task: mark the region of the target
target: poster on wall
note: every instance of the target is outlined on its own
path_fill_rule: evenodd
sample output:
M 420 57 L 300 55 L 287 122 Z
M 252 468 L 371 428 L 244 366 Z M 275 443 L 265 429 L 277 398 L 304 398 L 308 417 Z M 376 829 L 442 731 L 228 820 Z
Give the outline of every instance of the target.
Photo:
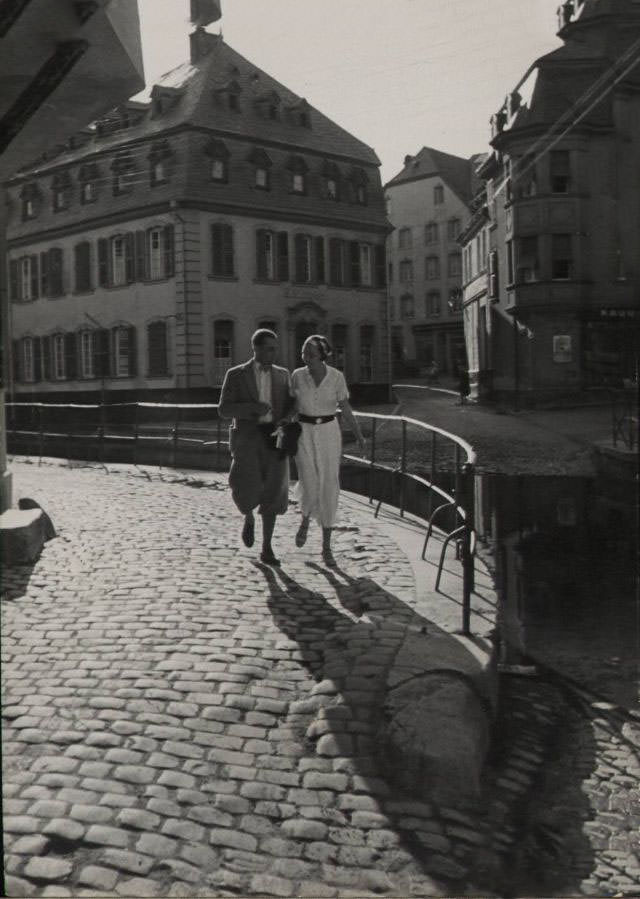
M 568 363 L 572 361 L 572 339 L 570 335 L 553 335 L 553 361 L 557 363 Z

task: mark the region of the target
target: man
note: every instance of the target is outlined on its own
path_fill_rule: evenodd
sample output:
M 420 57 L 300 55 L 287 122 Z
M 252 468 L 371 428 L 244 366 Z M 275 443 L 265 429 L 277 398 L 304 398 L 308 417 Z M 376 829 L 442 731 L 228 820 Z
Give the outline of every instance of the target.
M 252 336 L 253 358 L 227 371 L 219 400 L 219 413 L 221 417 L 234 419 L 229 431 L 229 439 L 232 462 L 229 475 L 229 482 L 235 504 L 244 517 L 242 540 L 246 546 L 252 547 L 255 537 L 254 510 L 256 506 L 262 518 L 262 549 L 260 558 L 263 563 L 274 566 L 280 564 L 273 551 L 271 543 L 277 515 L 286 513 L 288 503 L 289 477 L 289 460 L 278 451 L 273 433 L 287 418 L 293 407 L 288 370 L 274 365 L 277 346 L 277 335 L 272 331 L 261 327 Z

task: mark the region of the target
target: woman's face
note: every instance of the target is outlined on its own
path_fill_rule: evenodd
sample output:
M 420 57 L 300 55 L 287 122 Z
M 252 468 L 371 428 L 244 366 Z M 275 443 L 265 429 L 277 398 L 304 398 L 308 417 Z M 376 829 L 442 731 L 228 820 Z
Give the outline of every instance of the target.
M 309 341 L 304 344 L 301 353 L 303 362 L 307 365 L 312 365 L 322 361 L 322 357 L 320 349 L 314 341 Z

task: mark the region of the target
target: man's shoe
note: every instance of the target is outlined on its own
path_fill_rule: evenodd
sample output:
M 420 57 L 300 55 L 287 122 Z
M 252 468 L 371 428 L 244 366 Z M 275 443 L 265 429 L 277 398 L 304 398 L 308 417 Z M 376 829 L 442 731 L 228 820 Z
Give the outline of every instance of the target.
M 264 564 L 275 567 L 280 567 L 280 560 L 276 558 L 272 551 L 265 551 L 263 550 L 260 555 L 260 561 Z
M 253 546 L 255 537 L 255 525 L 254 518 L 247 516 L 245 519 L 244 525 L 242 531 L 242 542 L 249 548 Z

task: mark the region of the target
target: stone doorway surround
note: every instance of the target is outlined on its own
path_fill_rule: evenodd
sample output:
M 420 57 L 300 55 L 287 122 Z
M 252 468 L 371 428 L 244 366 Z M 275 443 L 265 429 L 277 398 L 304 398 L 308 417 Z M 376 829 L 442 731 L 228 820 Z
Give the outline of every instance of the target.
M 327 336 L 327 310 L 314 300 L 309 298 L 303 298 L 299 302 L 287 307 L 286 324 L 287 341 L 286 346 L 286 362 L 291 370 L 302 366 L 301 349 L 305 339 L 311 334 L 320 333 Z

